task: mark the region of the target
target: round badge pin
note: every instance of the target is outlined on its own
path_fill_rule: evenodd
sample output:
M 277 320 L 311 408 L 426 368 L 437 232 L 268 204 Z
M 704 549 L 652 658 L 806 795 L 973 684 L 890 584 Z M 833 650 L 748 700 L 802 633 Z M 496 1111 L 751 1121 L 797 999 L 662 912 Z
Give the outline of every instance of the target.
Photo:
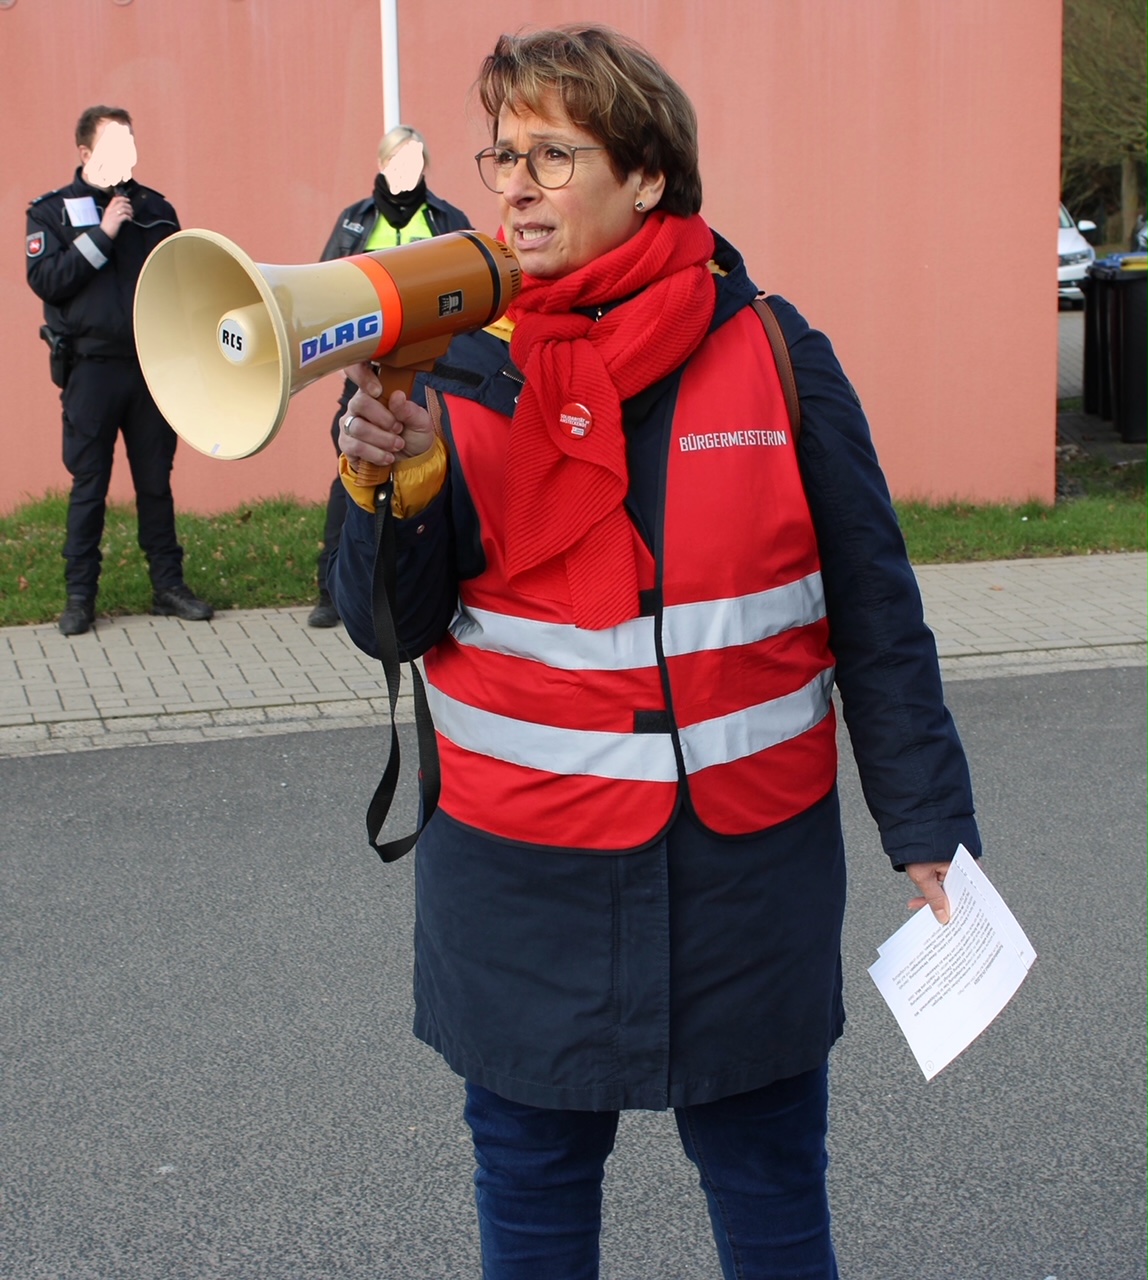
M 588 408 L 580 403 L 570 402 L 563 406 L 559 416 L 560 423 L 572 437 L 581 438 L 587 436 L 592 428 L 592 416 Z

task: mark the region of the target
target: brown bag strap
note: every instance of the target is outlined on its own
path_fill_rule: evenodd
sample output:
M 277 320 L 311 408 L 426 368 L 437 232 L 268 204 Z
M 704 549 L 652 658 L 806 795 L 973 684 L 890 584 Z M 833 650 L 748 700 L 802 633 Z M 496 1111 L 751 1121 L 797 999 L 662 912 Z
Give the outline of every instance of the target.
M 789 421 L 795 442 L 799 438 L 801 427 L 801 410 L 789 350 L 777 318 L 762 294 L 754 300 L 753 306 L 759 317 L 770 342 L 782 387 Z
M 442 417 L 442 405 L 437 391 L 428 386 L 425 391 L 427 408 L 436 435 L 441 439 L 445 439 Z

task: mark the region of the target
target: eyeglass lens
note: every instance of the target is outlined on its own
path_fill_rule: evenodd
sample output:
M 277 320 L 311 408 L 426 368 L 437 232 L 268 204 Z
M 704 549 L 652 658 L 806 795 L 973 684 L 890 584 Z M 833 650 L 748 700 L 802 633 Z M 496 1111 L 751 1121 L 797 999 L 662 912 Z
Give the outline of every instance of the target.
M 540 143 L 524 154 L 505 148 L 489 149 L 478 156 L 479 170 L 485 184 L 495 192 L 501 193 L 520 159 L 525 158 L 530 175 L 542 187 L 552 189 L 567 185 L 574 173 L 575 151 L 582 148 L 570 148 L 554 143 Z

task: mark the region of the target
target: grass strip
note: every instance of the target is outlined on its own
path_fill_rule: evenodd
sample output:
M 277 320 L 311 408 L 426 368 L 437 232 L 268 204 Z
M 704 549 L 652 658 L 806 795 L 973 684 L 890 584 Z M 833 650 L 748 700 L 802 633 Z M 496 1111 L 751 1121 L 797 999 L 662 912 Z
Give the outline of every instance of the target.
M 1014 505 L 898 503 L 898 513 L 913 563 L 929 564 L 1145 550 L 1145 462 L 1111 464 L 1093 456 L 1058 462 L 1058 491 L 1065 495 L 1051 506 L 1035 502 Z M 185 577 L 191 587 L 220 610 L 307 606 L 316 600 L 316 560 L 322 541 L 325 507 L 281 498 L 266 500 L 215 516 L 177 513 L 178 532 L 185 551 Z M 53 494 L 0 518 L 0 626 L 50 622 L 58 616 L 64 601 L 62 547 L 67 507 L 66 494 Z M 97 609 L 101 615 L 142 614 L 150 610 L 151 590 L 144 557 L 137 547 L 134 506 L 110 505 L 102 547 L 104 559 Z
M 275 608 L 313 603 L 316 596 L 316 559 L 322 544 L 325 506 L 272 498 L 212 517 L 177 511 L 177 532 L 184 549 L 184 575 L 192 589 L 219 609 Z M 62 551 L 67 507 L 67 495 L 53 494 L 0 518 L 0 627 L 53 621 L 62 609 L 65 591 Z M 152 594 L 145 557 L 138 547 L 134 504 L 109 504 L 102 547 L 103 560 L 97 609 L 102 616 L 149 613 Z

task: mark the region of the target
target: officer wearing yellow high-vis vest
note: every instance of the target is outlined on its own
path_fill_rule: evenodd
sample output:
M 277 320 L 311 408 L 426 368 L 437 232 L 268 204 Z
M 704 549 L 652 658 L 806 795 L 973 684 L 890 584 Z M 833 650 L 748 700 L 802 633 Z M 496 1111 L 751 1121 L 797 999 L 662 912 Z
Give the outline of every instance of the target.
M 466 213 L 435 196 L 426 186 L 425 171 L 429 163 L 424 139 L 415 129 L 400 124 L 386 133 L 379 144 L 378 171 L 371 196 L 342 210 L 320 260 L 326 261 L 363 252 L 386 249 L 473 226 Z M 309 626 L 328 627 L 338 625 L 339 617 L 326 586 L 327 566 L 339 542 L 345 511 L 345 490 L 337 474 L 330 489 L 323 544 L 317 564 L 318 601 L 308 618 Z M 356 386 L 347 380 L 330 430 L 338 453 L 339 424 Z

